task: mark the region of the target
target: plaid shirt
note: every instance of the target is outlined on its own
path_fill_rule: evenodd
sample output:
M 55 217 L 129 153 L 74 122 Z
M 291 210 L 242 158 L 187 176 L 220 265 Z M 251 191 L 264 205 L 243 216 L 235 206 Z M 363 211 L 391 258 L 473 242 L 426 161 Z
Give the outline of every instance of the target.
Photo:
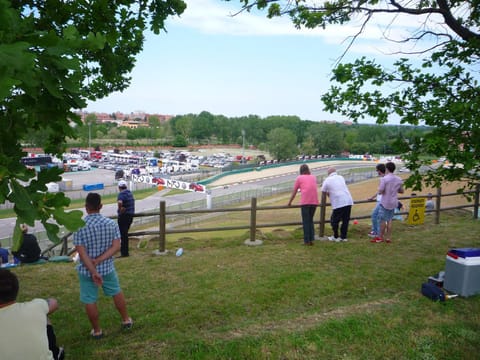
M 118 225 L 115 221 L 98 213 L 86 215 L 85 219 L 86 225 L 74 234 L 73 243 L 75 246 L 79 245 L 84 246 L 89 257 L 93 259 L 99 256 L 112 246 L 113 240 L 121 238 Z M 115 270 L 113 261 L 113 257 L 111 257 L 96 266 L 99 274 L 103 276 L 108 274 Z M 81 260 L 76 270 L 82 275 L 91 276 L 90 272 L 85 266 Z

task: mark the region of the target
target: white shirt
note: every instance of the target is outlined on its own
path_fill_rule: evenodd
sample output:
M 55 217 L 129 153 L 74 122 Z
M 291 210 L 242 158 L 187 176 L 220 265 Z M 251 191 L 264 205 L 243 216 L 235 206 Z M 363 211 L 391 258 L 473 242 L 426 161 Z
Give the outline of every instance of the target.
M 354 202 L 343 177 L 335 172 L 333 172 L 323 182 L 321 191 L 328 193 L 329 198 L 331 203 L 332 209 L 335 209 L 351 205 L 353 205 Z
M 0 337 L 0 354 L 2 359 L 54 360 L 48 345 L 47 328 L 47 316 L 49 309 L 48 302 L 44 299 L 36 299 L 26 302 L 14 303 L 0 309 L 0 325 L 2 329 L 2 333 Z

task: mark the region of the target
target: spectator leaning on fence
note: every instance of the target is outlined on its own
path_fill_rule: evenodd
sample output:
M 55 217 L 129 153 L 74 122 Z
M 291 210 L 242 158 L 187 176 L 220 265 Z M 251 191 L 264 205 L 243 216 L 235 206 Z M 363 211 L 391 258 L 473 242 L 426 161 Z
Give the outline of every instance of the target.
M 378 214 L 380 207 L 381 195 L 377 191 L 374 195 L 369 198 L 368 199 L 368 200 L 372 200 L 376 199 L 376 204 L 372 212 L 371 217 L 372 227 L 371 225 L 371 230 L 368 234 L 369 237 L 373 237 L 373 238 L 377 237 L 380 232 L 380 224 L 378 218 Z M 385 169 L 385 164 L 381 163 L 376 165 L 376 170 L 379 177 L 383 177 L 385 175 L 386 167 Z
M 329 197 L 331 202 L 332 212 L 330 221 L 333 232 L 333 236 L 328 237 L 328 241 L 342 242 L 346 242 L 350 217 L 353 204 L 353 200 L 350 192 L 343 177 L 337 173 L 335 167 L 330 167 L 327 171 L 328 175 L 322 185 L 322 192 L 326 193 Z M 340 221 L 342 223 L 340 227 L 340 233 L 339 230 Z
M 403 182 L 401 178 L 393 174 L 396 168 L 394 162 L 388 162 L 385 164 L 386 168 L 386 175 L 380 180 L 380 184 L 378 192 L 382 195 L 379 212 L 380 234 L 370 242 L 374 243 L 386 242 L 391 243 L 392 226 L 392 222 L 395 210 L 398 205 L 398 193 L 404 193 Z
M 307 164 L 302 164 L 300 167 L 300 175 L 296 178 L 291 196 L 287 206 L 290 206 L 298 191 L 300 189 L 301 197 L 300 203 L 301 207 L 301 213 L 304 237 L 304 245 L 310 246 L 313 245 L 314 237 L 314 223 L 313 218 L 319 203 L 316 177 L 312 175 Z

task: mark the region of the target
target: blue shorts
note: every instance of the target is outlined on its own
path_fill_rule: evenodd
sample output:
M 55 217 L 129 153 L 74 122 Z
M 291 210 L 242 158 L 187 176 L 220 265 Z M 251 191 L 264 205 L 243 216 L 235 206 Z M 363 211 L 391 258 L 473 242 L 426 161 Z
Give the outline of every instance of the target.
M 98 286 L 93 282 L 92 278 L 81 274 L 79 274 L 80 290 L 80 301 L 85 304 L 91 304 L 96 302 L 98 298 Z M 121 292 L 118 277 L 116 271 L 112 271 L 112 272 L 102 277 L 103 279 L 102 289 L 105 296 L 114 296 Z
M 380 204 L 378 212 L 378 218 L 380 221 L 381 222 L 388 222 L 392 220 L 395 212 L 395 209 L 390 209 L 392 210 L 386 209 L 383 207 L 384 206 Z

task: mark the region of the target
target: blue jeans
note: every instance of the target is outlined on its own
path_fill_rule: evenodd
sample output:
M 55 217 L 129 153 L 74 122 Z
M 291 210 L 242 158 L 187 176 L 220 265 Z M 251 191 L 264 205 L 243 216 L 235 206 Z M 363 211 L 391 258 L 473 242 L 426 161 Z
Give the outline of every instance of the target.
M 301 208 L 301 212 L 303 228 L 304 236 L 304 243 L 309 243 L 313 242 L 314 238 L 314 220 L 313 222 L 314 215 L 316 211 L 317 206 L 315 205 L 302 205 Z
M 380 206 L 380 202 L 377 202 L 375 207 L 372 212 L 371 217 L 372 226 L 372 230 L 377 236 L 380 232 L 380 223 L 378 217 L 379 210 Z

